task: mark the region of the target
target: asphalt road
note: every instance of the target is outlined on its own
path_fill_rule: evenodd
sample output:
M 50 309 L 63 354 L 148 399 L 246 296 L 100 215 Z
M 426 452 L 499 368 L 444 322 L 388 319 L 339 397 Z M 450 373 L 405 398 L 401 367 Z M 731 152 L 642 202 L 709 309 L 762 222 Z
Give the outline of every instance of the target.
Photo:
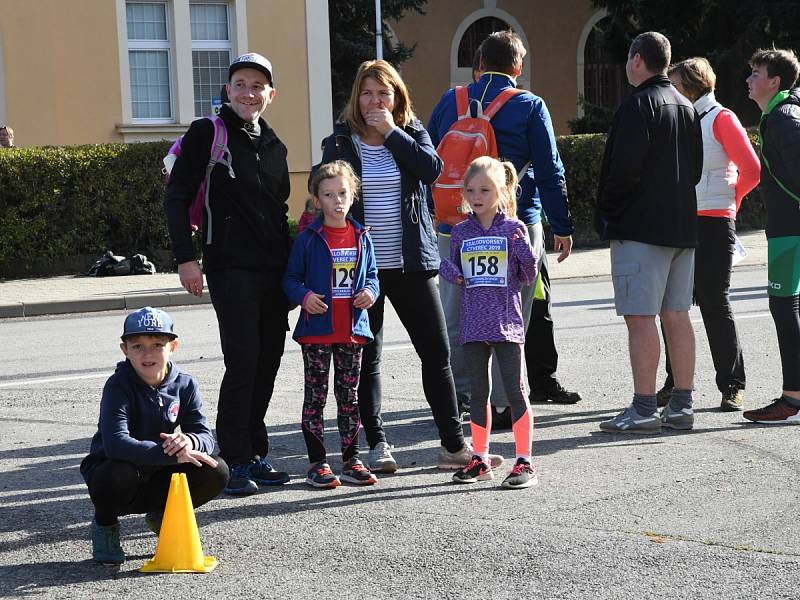
M 434 469 L 437 436 L 422 393 L 418 359 L 393 313 L 386 321 L 384 416 L 401 470 L 368 489 L 345 486 L 329 491 L 312 490 L 303 484 L 306 456 L 299 425 L 302 397 L 301 358 L 298 346 L 290 341 L 267 420 L 272 437 L 274 462 L 294 476 L 291 484 L 244 499 L 219 498 L 196 512 L 205 552 L 218 558 L 219 567 L 208 575 L 142 575 L 136 571 L 154 553 L 156 540 L 139 517 L 122 518 L 123 544 L 129 558 L 119 571 L 92 564 L 88 531 L 92 508 L 77 468 L 95 430 L 101 386 L 121 354 L 117 347 L 123 316 L 119 311 L 0 322 L 0 597 L 83 598 L 206 598 L 211 597 L 336 598 L 797 598 L 800 593 L 800 525 L 797 518 L 800 478 L 795 427 L 747 425 L 739 414 L 717 412 L 718 395 L 699 313 L 692 312 L 699 341 L 695 431 L 638 437 L 600 433 L 598 423 L 627 405 L 632 393 L 624 324 L 614 313 L 611 284 L 606 278 L 555 282 L 555 317 L 562 383 L 583 393 L 584 401 L 574 406 L 535 406 L 535 460 L 539 468 L 540 486 L 526 490 L 503 490 L 499 480 L 464 486 L 451 484 L 449 473 Z M 732 291 L 748 372 L 747 406 L 761 405 L 779 393 L 781 380 L 777 345 L 764 291 L 764 271 L 736 271 Z M 212 424 L 223 365 L 212 311 L 204 306 L 171 310 L 182 343 L 176 361 L 199 378 Z M 335 470 L 339 465 L 334 410 L 330 402 L 327 443 Z M 494 435 L 492 450 L 512 459 L 514 448 L 511 433 Z

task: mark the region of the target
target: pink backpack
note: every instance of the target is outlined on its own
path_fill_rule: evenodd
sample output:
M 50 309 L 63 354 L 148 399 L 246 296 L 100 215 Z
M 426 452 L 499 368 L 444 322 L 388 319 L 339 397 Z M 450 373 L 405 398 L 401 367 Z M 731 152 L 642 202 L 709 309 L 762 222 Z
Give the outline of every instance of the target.
M 212 222 L 209 199 L 210 179 L 211 172 L 216 164 L 222 164 L 227 167 L 230 177 L 235 178 L 232 166 L 231 155 L 227 144 L 228 140 L 227 130 L 223 121 L 218 115 L 206 117 L 213 122 L 214 128 L 214 136 L 212 142 L 210 156 L 204 177 L 189 207 L 189 219 L 191 231 L 195 232 L 199 230 L 203 223 L 203 212 L 207 214 L 206 244 L 210 246 L 212 237 Z M 175 162 L 180 154 L 183 135 L 172 144 L 167 154 L 163 159 L 164 167 L 162 171 L 168 180 Z

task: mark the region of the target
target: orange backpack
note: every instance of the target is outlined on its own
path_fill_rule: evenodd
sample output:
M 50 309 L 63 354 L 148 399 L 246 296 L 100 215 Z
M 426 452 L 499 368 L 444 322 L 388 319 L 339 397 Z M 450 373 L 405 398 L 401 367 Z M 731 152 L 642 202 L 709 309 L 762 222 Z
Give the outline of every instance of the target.
M 510 87 L 503 90 L 483 112 L 480 102 L 476 101 L 477 107 L 477 117 L 471 116 L 467 87 L 459 86 L 455 89 L 456 106 L 458 118 L 443 137 L 437 148 L 437 153 L 443 162 L 442 172 L 432 187 L 432 193 L 437 221 L 445 224 L 454 225 L 466 219 L 462 207 L 462 197 L 463 177 L 470 163 L 476 158 L 483 156 L 499 157 L 494 131 L 490 122 L 492 118 L 512 96 L 525 91 Z

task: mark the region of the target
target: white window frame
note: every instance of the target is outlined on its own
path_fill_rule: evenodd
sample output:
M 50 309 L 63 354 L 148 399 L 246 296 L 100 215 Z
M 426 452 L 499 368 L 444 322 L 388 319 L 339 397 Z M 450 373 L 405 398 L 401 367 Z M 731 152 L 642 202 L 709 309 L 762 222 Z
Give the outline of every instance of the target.
M 135 1 L 155 1 L 166 3 L 170 30 L 168 36 L 171 40 L 170 61 L 170 75 L 172 116 L 171 120 L 133 119 L 126 14 L 126 0 L 113 0 L 116 6 L 120 79 L 121 118 L 115 129 L 122 135 L 124 142 L 172 139 L 184 133 L 189 124 L 195 119 L 194 106 L 191 27 L 190 22 L 190 0 L 130 0 Z M 228 5 L 229 31 L 231 54 L 234 57 L 248 50 L 247 21 L 247 0 L 222 0 Z
M 127 40 L 127 57 L 131 51 L 144 50 L 153 50 L 164 51 L 167 56 L 168 79 L 170 103 L 170 116 L 161 118 L 133 118 L 132 97 L 130 79 L 128 85 L 128 92 L 132 123 L 151 124 L 165 124 L 175 122 L 175 93 L 176 87 L 174 79 L 174 59 L 173 38 L 173 20 L 168 0 L 125 0 L 124 4 L 126 21 L 125 28 L 127 39 L 127 12 L 126 7 L 129 2 L 141 4 L 160 4 L 165 6 L 166 32 L 166 40 Z M 128 58 L 128 73 L 130 78 L 130 63 Z
M 223 40 L 191 40 L 191 52 L 197 51 L 228 51 L 231 59 L 235 58 L 233 51 L 233 37 L 234 27 L 232 21 L 232 12 L 229 0 L 190 0 L 189 5 L 198 4 L 220 4 L 225 6 L 227 19 L 228 37 L 227 41 Z M 192 95 L 193 113 L 195 119 L 204 117 L 208 114 L 196 115 L 194 92 L 194 81 L 192 78 Z M 191 21 L 190 23 L 190 39 L 191 37 Z M 193 60 L 192 61 L 192 69 L 194 69 Z

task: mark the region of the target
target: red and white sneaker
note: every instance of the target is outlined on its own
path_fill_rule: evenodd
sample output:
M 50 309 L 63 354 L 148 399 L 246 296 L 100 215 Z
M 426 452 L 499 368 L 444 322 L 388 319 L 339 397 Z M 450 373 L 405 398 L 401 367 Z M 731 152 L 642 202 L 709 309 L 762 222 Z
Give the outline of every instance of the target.
M 372 485 L 377 483 L 378 479 L 363 463 L 359 458 L 353 458 L 343 465 L 341 476 L 341 480 L 350 483 L 358 485 Z
M 782 397 L 775 400 L 763 408 L 743 412 L 744 418 L 754 422 L 767 424 L 780 423 L 795 423 L 800 424 L 800 409 L 791 405 Z

